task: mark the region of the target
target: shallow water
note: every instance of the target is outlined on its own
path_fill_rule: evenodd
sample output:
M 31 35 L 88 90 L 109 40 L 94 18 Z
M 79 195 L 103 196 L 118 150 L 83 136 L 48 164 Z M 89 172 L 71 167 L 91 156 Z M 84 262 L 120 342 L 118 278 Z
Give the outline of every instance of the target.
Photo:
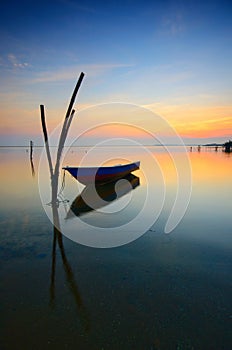
M 221 152 L 204 151 L 188 153 L 192 171 L 192 196 L 186 212 L 179 224 L 170 234 L 164 234 L 164 228 L 174 203 L 178 182 L 178 177 L 173 163 L 168 154 L 158 147 L 148 148 L 156 161 L 152 169 L 147 156 L 132 148 L 126 151 L 115 147 L 111 149 L 102 148 L 89 155 L 88 161 L 93 162 L 109 153 L 115 159 L 120 160 L 118 154 L 123 154 L 123 159 L 142 160 L 140 171 L 134 173 L 139 179 L 139 185 L 117 200 L 110 203 L 97 212 L 93 211 L 69 220 L 65 219 L 69 206 L 83 189 L 67 174 L 63 197 L 70 201 L 61 203 L 59 209 L 60 224 L 67 235 L 82 243 L 86 236 L 91 237 L 86 224 L 108 229 L 108 236 L 97 237 L 95 243 L 104 246 L 104 242 L 110 238 L 106 245 L 113 240 L 113 229 L 137 216 L 147 196 L 147 191 L 154 191 L 154 202 L 150 203 L 137 230 L 144 228 L 144 222 L 149 222 L 151 215 L 158 216 L 142 236 L 130 243 L 108 249 L 92 248 L 73 241 L 65 236 L 54 236 L 53 226 L 46 213 L 51 213 L 51 208 L 48 204 L 50 196 L 48 170 L 38 165 L 42 149 L 35 149 L 33 161 L 35 176 L 33 176 L 27 148 L 0 148 L 1 175 L 1 199 L 0 210 L 1 226 L 0 245 L 1 267 L 0 271 L 1 285 L 1 349 L 8 349 L 149 349 L 211 349 L 231 349 L 232 341 L 231 333 L 232 313 L 231 293 L 232 247 L 232 208 L 231 199 L 232 191 L 231 170 L 232 155 Z M 66 155 L 64 164 L 73 164 L 90 150 L 73 148 Z M 128 240 L 136 238 L 132 229 L 128 236 Z M 182 159 L 182 151 L 174 149 L 175 153 Z M 179 186 L 185 187 L 183 178 Z

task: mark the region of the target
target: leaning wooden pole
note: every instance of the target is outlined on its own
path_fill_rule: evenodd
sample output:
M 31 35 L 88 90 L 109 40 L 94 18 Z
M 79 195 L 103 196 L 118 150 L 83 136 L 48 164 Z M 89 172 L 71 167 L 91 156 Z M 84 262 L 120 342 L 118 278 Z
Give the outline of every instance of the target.
M 59 171 L 59 164 L 63 148 L 67 135 L 67 125 L 69 124 L 70 127 L 69 118 L 71 117 L 69 116 L 74 114 L 73 109 L 73 105 L 74 105 L 77 94 L 80 87 L 83 79 L 84 78 L 84 74 L 82 71 L 81 73 L 78 80 L 73 92 L 67 111 L 65 117 L 62 129 L 60 136 L 57 154 L 57 159 L 55 169 L 55 173 L 57 172 L 57 168 Z
M 68 108 L 66 114 L 65 119 L 68 119 L 73 107 L 78 91 L 81 85 L 82 81 L 84 77 L 84 73 L 82 71 L 81 73 L 78 80 L 72 95 Z
M 56 161 L 54 169 L 53 168 L 48 139 L 45 116 L 45 112 L 44 105 L 40 105 L 41 119 L 42 126 L 45 144 L 46 151 L 49 167 L 51 179 L 52 195 L 52 200 L 51 198 L 52 205 L 58 205 L 57 197 L 58 191 L 58 187 L 59 171 L 62 152 L 67 136 L 75 111 L 73 108 L 78 91 L 81 85 L 82 81 L 84 77 L 84 73 L 82 71 L 77 82 L 70 100 L 63 124 L 59 140 L 57 154 Z
M 51 179 L 52 181 L 53 175 L 53 169 L 51 157 L 49 145 L 47 130 L 46 126 L 45 113 L 44 105 L 40 105 L 41 119 L 42 126 L 44 138 L 46 152 L 49 166 L 50 173 Z
M 66 125 L 66 129 L 64 135 L 64 139 L 66 139 L 66 137 L 67 137 L 70 126 L 75 113 L 75 110 L 73 109 L 69 118 L 68 117 L 68 121 Z
M 52 201 L 56 201 L 57 197 L 58 189 L 58 185 L 59 173 L 61 157 L 63 149 L 71 122 L 75 111 L 72 109 L 79 89 L 81 85 L 82 81 L 84 77 L 83 71 L 80 75 L 74 90 L 67 110 L 64 121 L 62 129 L 60 136 L 58 147 L 57 154 L 56 162 L 53 176 L 52 187 Z

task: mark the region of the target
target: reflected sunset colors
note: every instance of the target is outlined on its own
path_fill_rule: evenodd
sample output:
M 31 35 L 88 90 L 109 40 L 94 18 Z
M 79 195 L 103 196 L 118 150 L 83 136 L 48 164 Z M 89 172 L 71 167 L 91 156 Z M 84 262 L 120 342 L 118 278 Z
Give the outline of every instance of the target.
M 124 181 L 120 192 L 122 196 L 118 198 L 112 184 L 100 189 L 100 195 L 109 202 L 103 207 L 92 210 L 82 205 L 83 215 L 79 215 L 80 195 L 85 188 L 70 176 L 66 175 L 64 187 L 57 212 L 61 227 L 77 233 L 82 222 L 96 226 L 92 234 L 97 236 L 97 226 L 105 227 L 106 238 L 110 237 L 112 225 L 121 225 L 139 214 L 147 195 L 148 186 L 154 193 L 150 205 L 140 221 L 146 222 L 152 214 L 157 218 L 145 234 L 131 243 L 117 248 L 105 249 L 93 249 L 69 240 L 56 229 L 48 219 L 43 209 L 50 215 L 52 210 L 48 204 L 51 198 L 50 178 L 46 163 L 39 180 L 39 163 L 42 149 L 35 148 L 33 161 L 35 173 L 33 178 L 29 154 L 25 148 L 2 148 L 0 152 L 2 169 L 0 176 L 1 186 L 1 217 L 6 229 L 1 236 L 1 251 L 4 261 L 0 273 L 3 284 L 2 298 L 4 302 L 3 313 L 6 327 L 11 331 L 3 330 L 3 341 L 13 348 L 14 340 L 11 335 L 20 329 L 19 344 L 42 344 L 46 349 L 47 339 L 52 339 L 55 348 L 62 349 L 64 340 L 73 349 L 77 344 L 84 349 L 98 349 L 107 342 L 111 349 L 118 350 L 118 339 L 122 337 L 125 348 L 151 348 L 156 344 L 161 344 L 163 349 L 171 349 L 173 345 L 198 348 L 199 342 L 206 350 L 214 332 L 213 349 L 219 349 L 222 343 L 227 346 L 230 342 L 230 329 L 228 321 L 228 313 L 231 296 L 228 283 L 231 270 L 229 260 L 232 248 L 231 235 L 231 180 L 229 172 L 231 165 L 231 154 L 202 150 L 198 152 L 196 147 L 188 155 L 192 171 L 192 195 L 188 208 L 179 225 L 168 235 L 164 235 L 164 227 L 174 202 L 179 179 L 173 160 L 163 147 L 148 147 L 148 155 L 135 147 L 122 148 L 118 147 L 99 147 L 92 152 L 89 147 L 71 147 L 66 153 L 63 165 L 78 163 L 88 153 L 91 161 L 100 162 L 111 153 L 112 159 L 105 162 L 109 164 L 141 159 L 141 168 L 130 178 L 131 190 Z M 180 161 L 183 156 L 183 149 L 174 147 L 173 151 Z M 44 197 L 39 196 L 38 181 L 45 192 L 47 201 L 43 202 Z M 67 219 L 72 204 L 77 215 Z M 85 230 L 79 232 L 83 241 L 89 233 Z M 203 335 L 198 334 L 198 327 L 205 330 Z M 31 322 L 33 312 L 37 321 Z M 57 332 L 57 327 L 63 329 L 64 333 Z M 19 304 L 15 291 L 21 297 Z M 112 333 L 112 324 L 117 334 Z M 36 332 L 36 340 L 31 336 Z M 190 328 L 189 323 L 197 325 Z M 53 319 L 59 320 L 59 326 Z M 156 208 L 161 205 L 161 212 Z M 38 326 L 43 330 L 41 335 Z M 62 181 L 60 173 L 60 189 Z M 186 186 L 180 182 L 178 186 Z
M 142 209 L 141 202 L 145 200 L 148 187 L 154 191 L 154 204 L 149 207 L 148 212 L 152 213 L 157 206 L 162 208 L 161 215 L 167 218 L 174 203 L 178 186 L 186 186 L 182 178 L 180 183 L 178 170 L 170 154 L 162 147 L 147 147 L 146 151 L 133 147 L 123 148 L 115 147 L 109 148 L 99 147 L 93 151 L 87 147 L 73 147 L 68 150 L 62 165 L 71 165 L 78 164 L 82 158 L 88 156 L 86 162 L 97 164 L 113 165 L 141 159 L 141 168 L 133 174 L 139 178 L 140 186 L 133 191 L 134 198 L 132 202 L 129 194 L 122 197 L 121 202 L 129 202 L 125 210 L 133 216 L 133 211 L 137 212 Z M 190 161 L 192 180 L 192 194 L 190 202 L 190 206 L 187 210 L 187 216 L 190 209 L 194 212 L 214 211 L 217 217 L 229 215 L 230 205 L 231 186 L 230 179 L 231 155 L 220 151 L 216 152 L 203 150 L 199 152 L 196 150 L 187 154 Z M 38 166 L 42 149 L 36 149 L 34 159 L 36 175 L 33 179 L 30 167 L 29 156 L 24 147 L 19 149 L 1 149 L 1 156 L 2 169 L 0 181 L 5 185 L 1 188 L 2 210 L 22 208 L 25 206 L 25 201 L 31 201 L 30 208 L 35 208 L 39 203 L 38 179 L 40 181 L 40 188 L 46 197 L 44 205 L 50 201 L 50 179 L 46 162 L 43 166 L 43 170 L 38 178 Z M 66 174 L 65 182 L 65 188 L 62 194 L 71 203 L 85 187 Z M 173 147 L 173 152 L 181 158 L 183 149 Z M 118 205 L 117 201 L 107 205 L 109 211 Z M 60 188 L 62 180 L 63 173 L 60 173 Z M 104 220 L 104 216 L 99 215 L 98 220 Z M 122 153 L 125 157 L 119 157 Z M 108 158 L 110 153 L 112 159 Z

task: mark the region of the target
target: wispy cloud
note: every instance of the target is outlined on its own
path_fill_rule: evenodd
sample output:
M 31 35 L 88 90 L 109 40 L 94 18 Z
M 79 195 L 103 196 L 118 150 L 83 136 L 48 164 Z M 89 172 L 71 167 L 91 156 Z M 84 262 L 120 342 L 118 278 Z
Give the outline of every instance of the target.
M 13 53 L 9 53 L 5 55 L 0 57 L 0 67 L 8 71 L 11 70 L 20 69 L 25 69 L 31 67 L 31 65 L 27 62 L 26 61 L 19 58 L 14 54 Z
M 23 69 L 28 67 L 30 66 L 28 62 L 22 61 L 21 61 L 13 54 L 8 54 L 7 59 L 8 60 L 8 64 L 15 68 Z
M 185 31 L 185 27 L 182 14 L 180 13 L 169 13 L 163 17 L 161 24 L 161 33 L 166 35 L 175 36 Z
M 102 74 L 106 73 L 115 69 L 122 68 L 130 67 L 132 65 L 130 64 L 118 64 L 111 63 L 107 64 L 98 64 L 82 65 L 78 65 L 66 67 L 63 67 L 53 71 L 45 71 L 38 73 L 34 79 L 32 79 L 32 83 L 37 83 L 52 82 L 72 80 L 75 74 L 75 72 L 79 72 L 81 71 L 88 72 L 88 77 L 96 77 Z
M 208 135 L 215 137 L 218 135 L 225 136 L 232 133 L 232 105 L 224 106 L 210 106 L 188 105 L 166 105 L 162 103 L 156 103 L 144 106 L 155 112 L 163 116 L 177 131 L 180 135 L 184 136 L 205 137 Z

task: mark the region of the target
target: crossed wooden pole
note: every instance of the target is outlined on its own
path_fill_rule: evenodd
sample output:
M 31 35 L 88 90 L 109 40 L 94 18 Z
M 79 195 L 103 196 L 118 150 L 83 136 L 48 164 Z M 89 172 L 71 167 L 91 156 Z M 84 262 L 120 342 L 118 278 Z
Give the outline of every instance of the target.
M 50 173 L 51 179 L 52 195 L 51 204 L 53 205 L 58 204 L 57 200 L 58 186 L 59 173 L 60 163 L 62 152 L 68 133 L 75 111 L 73 108 L 78 91 L 81 85 L 82 81 L 84 77 L 84 73 L 82 71 L 81 73 L 75 87 L 72 95 L 70 101 L 65 117 L 59 140 L 56 158 L 56 162 L 54 167 L 53 167 L 50 150 L 49 143 L 48 135 L 47 131 L 45 113 L 45 109 L 44 105 L 40 105 L 40 110 L 42 127 L 44 138 L 45 146 L 48 162 Z

